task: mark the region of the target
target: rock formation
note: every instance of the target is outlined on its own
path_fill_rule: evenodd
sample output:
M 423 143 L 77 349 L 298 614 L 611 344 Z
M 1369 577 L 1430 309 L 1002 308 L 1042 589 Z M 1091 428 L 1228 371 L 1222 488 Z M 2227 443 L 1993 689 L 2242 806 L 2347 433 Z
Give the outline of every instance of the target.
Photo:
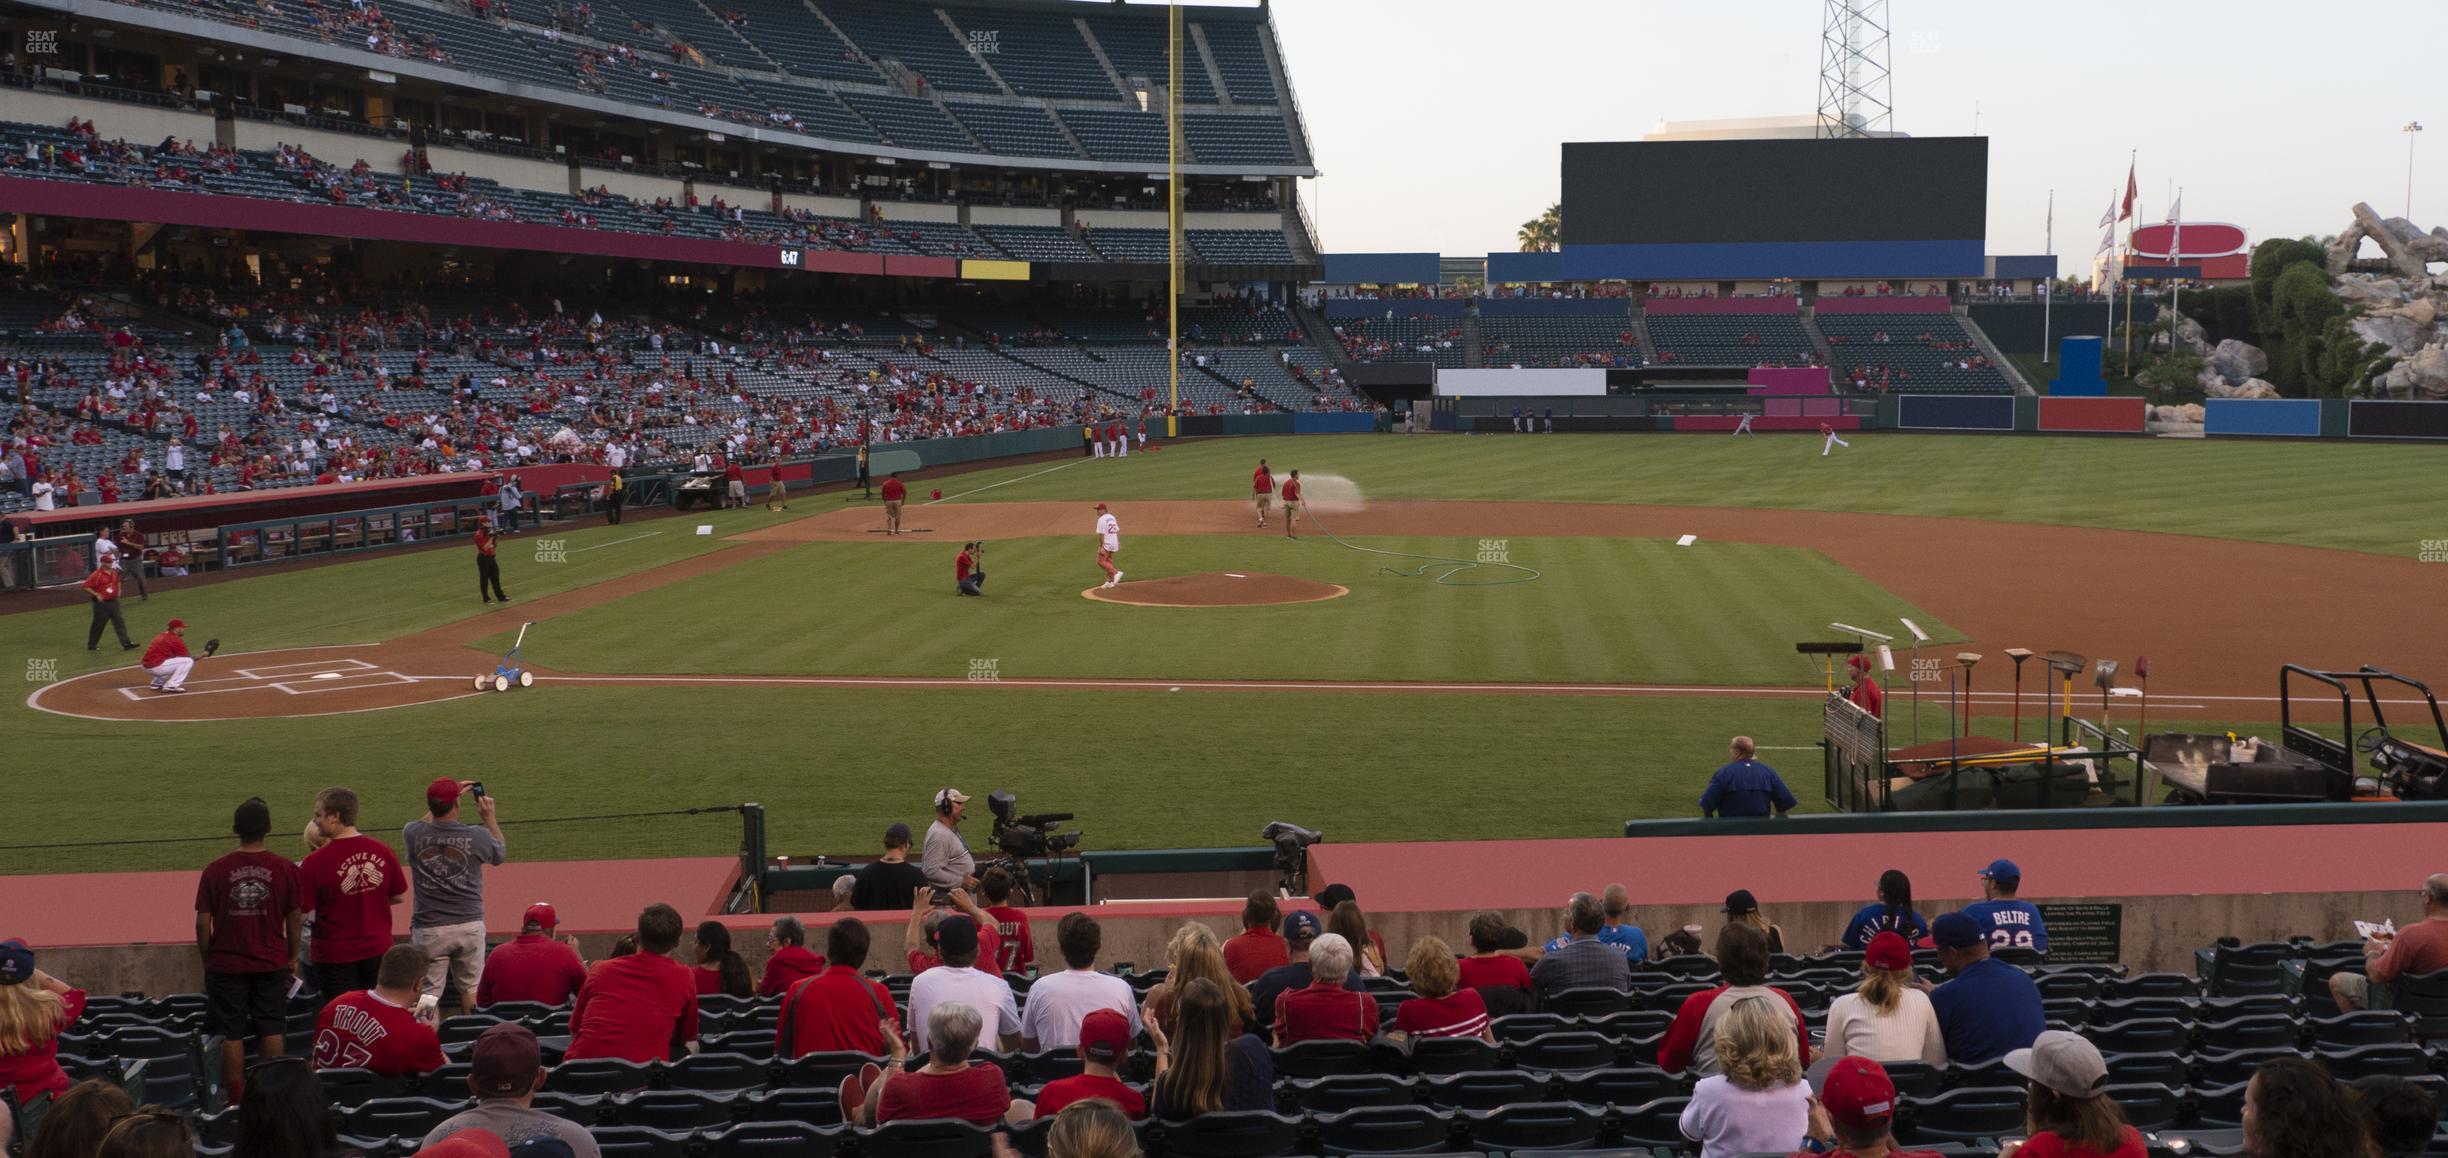
M 2357 312 L 2348 325 L 2357 338 L 2381 347 L 2397 364 L 2365 386 L 2373 396 L 2414 399 L 2448 399 L 2448 337 L 2441 333 L 2441 321 L 2448 316 L 2448 277 L 2429 274 L 2429 263 L 2448 263 L 2448 228 L 2424 232 L 2403 217 L 2383 218 L 2366 203 L 2353 207 L 2353 221 L 2330 246 L 2327 256 L 2338 299 Z M 2359 246 L 2368 237 L 2385 255 L 2390 272 L 2382 274 L 2347 272 Z

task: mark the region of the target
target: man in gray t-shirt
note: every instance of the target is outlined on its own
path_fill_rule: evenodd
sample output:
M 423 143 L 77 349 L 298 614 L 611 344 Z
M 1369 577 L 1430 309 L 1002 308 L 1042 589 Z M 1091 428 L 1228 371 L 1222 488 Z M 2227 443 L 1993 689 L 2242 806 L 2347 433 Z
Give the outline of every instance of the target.
M 968 796 L 948 786 L 935 794 L 934 805 L 937 817 L 926 833 L 922 851 L 921 866 L 929 886 L 941 889 L 959 888 L 974 889 L 978 886 L 974 857 L 956 829 L 965 817 Z
M 421 993 L 437 998 L 447 978 L 458 987 L 462 1012 L 472 1012 L 485 949 L 483 867 L 504 863 L 507 848 L 497 819 L 495 798 L 485 794 L 477 797 L 482 828 L 460 823 L 459 796 L 476 785 L 445 777 L 433 781 L 427 790 L 428 816 L 408 823 L 403 830 L 403 850 L 410 869 L 413 897 L 410 942 L 427 951 L 431 960 Z
M 445 1119 L 424 1137 L 420 1147 L 430 1147 L 465 1129 L 481 1129 L 493 1133 L 511 1148 L 537 1137 L 555 1137 L 568 1144 L 575 1158 L 600 1158 L 600 1148 L 586 1129 L 563 1118 L 532 1108 L 533 1092 L 542 1085 L 546 1072 L 541 1065 L 539 1044 L 531 1029 L 513 1021 L 490 1026 L 477 1040 L 471 1052 L 469 1086 L 478 1099 L 476 1106 Z

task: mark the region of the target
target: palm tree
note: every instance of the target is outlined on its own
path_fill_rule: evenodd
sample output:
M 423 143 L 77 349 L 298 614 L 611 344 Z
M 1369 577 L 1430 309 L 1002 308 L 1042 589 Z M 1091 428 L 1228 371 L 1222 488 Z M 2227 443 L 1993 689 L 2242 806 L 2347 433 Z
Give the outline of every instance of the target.
M 1524 223 L 1516 233 L 1520 252 L 1542 252 L 1555 250 L 1560 246 L 1561 226 L 1561 205 L 1557 203 L 1551 205 L 1540 215 Z

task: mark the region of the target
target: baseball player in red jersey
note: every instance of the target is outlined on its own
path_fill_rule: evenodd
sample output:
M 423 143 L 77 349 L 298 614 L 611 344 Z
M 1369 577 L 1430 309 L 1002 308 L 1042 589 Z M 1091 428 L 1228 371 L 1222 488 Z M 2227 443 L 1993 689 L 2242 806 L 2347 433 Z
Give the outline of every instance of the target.
M 1263 529 L 1268 525 L 1267 514 L 1274 501 L 1275 483 L 1266 461 L 1261 459 L 1253 476 L 1253 502 L 1257 512 L 1259 527 Z
M 1124 573 L 1114 565 L 1114 555 L 1119 551 L 1119 534 L 1118 521 L 1110 512 L 1107 504 L 1101 502 L 1094 505 L 1098 515 L 1095 531 L 1099 539 L 1098 566 L 1109 576 L 1102 586 L 1108 589 L 1115 587 L 1122 581 Z
M 183 640 L 186 625 L 182 619 L 174 618 L 169 620 L 165 630 L 155 637 L 142 655 L 141 666 L 152 677 L 150 687 L 156 693 L 181 694 L 185 692 L 183 685 L 195 662 Z
M 1823 422 L 1819 427 L 1825 439 L 1823 446 L 1823 457 L 1827 457 L 1835 446 L 1849 447 L 1849 443 L 1839 437 L 1832 425 Z
M 1124 425 L 1121 421 L 1117 420 L 1110 423 L 1107 428 L 1107 434 L 1113 448 L 1114 456 L 1118 458 L 1127 457 L 1129 447 Z
M 1291 471 L 1282 485 L 1281 497 L 1287 538 L 1296 539 L 1295 524 L 1301 508 L 1302 487 L 1297 469 Z

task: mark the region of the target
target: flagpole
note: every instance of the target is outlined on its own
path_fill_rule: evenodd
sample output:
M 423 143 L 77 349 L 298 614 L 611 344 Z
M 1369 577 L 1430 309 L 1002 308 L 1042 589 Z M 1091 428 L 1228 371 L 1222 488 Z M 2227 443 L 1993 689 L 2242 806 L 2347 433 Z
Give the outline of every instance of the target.
M 2182 187 L 2178 187 L 2176 195 L 2171 204 L 2172 231 L 2169 258 L 2171 265 L 2181 265 L 2181 199 Z M 2172 277 L 2173 285 L 2171 307 L 2181 319 L 2181 277 Z M 2171 330 L 2171 353 L 2174 346 L 2174 336 Z
M 2055 267 L 2053 237 L 2053 188 L 2049 193 L 2045 231 L 2046 251 L 2051 260 L 2047 277 L 2041 283 L 2043 296 L 2044 316 L 2042 362 L 2045 366 L 2049 363 L 2050 313 Z
M 2132 251 L 2132 234 L 2143 212 L 2134 175 L 2138 160 L 2138 148 L 2129 152 L 2129 177 L 2127 191 L 2130 202 L 2126 219 L 2126 239 L 2124 247 L 2117 255 L 2118 280 L 2123 284 L 2126 320 L 2123 338 L 2123 373 L 2129 380 L 2132 375 L 2132 322 L 2133 304 L 2131 283 L 2123 264 Z

